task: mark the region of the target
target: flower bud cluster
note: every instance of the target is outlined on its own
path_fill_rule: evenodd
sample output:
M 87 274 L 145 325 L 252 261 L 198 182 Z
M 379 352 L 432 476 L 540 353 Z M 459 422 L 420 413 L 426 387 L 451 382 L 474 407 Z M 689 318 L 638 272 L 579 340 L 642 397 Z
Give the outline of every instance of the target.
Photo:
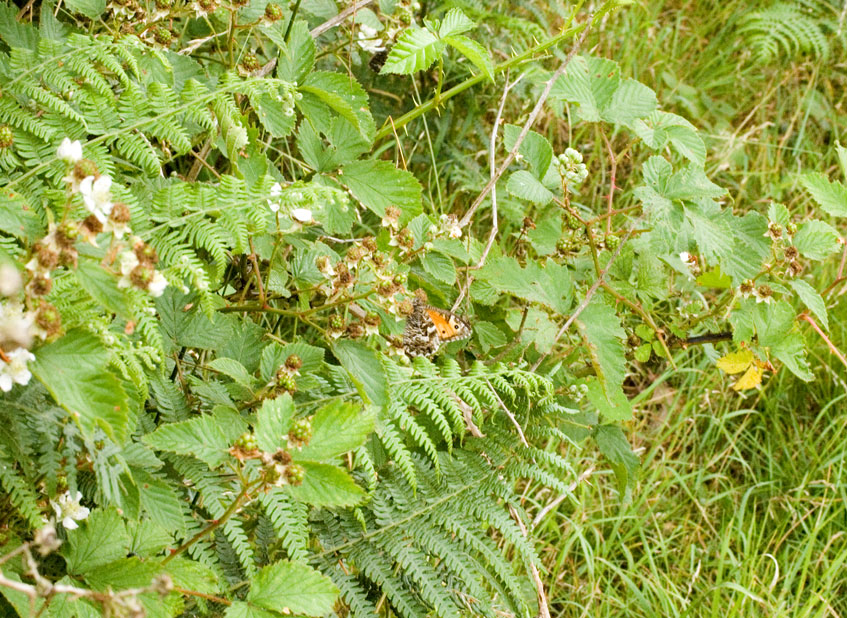
M 587 178 L 588 174 L 587 166 L 583 162 L 583 155 L 578 151 L 569 147 L 564 152 L 554 159 L 554 164 L 562 177 L 566 180 L 568 184 L 576 186 L 580 184 Z

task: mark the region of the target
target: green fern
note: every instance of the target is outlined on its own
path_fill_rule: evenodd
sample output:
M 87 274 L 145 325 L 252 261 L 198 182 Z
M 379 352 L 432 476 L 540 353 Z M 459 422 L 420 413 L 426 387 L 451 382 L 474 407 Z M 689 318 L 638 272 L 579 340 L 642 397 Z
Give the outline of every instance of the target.
M 755 58 L 760 62 L 767 63 L 783 56 L 791 59 L 806 54 L 822 60 L 828 59 L 832 51 L 831 41 L 838 39 L 832 37 L 832 33 L 838 30 L 838 12 L 826 2 L 819 0 L 796 0 L 792 2 L 778 2 L 767 8 L 751 12 L 743 16 L 739 23 L 738 31 L 744 38 L 745 43 L 753 52 Z

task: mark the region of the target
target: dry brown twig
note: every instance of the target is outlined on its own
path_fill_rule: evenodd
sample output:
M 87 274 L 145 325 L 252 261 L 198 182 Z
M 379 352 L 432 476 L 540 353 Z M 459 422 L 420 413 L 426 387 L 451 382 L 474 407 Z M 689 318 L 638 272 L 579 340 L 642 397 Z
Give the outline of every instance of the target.
M 499 179 L 514 160 L 520 147 L 540 113 L 549 95 L 556 80 L 565 73 L 567 66 L 580 48 L 586 37 L 593 16 L 589 15 L 588 23 L 562 63 L 548 81 L 525 123 L 513 147 L 499 168 L 495 169 L 496 136 L 508 92 L 522 79 L 523 75 L 510 84 L 507 80 L 495 120 L 489 145 L 489 161 L 491 172 L 490 179 L 459 223 L 460 227 L 465 228 L 472 220 L 475 212 L 487 196 L 491 192 L 492 210 L 492 228 L 485 248 L 478 263 L 467 270 L 477 270 L 483 266 L 499 230 L 498 214 L 496 198 L 496 184 Z M 468 276 L 465 285 L 461 287 L 460 292 L 452 308 L 454 312 L 469 289 L 473 277 Z
M 312 38 L 316 38 L 325 32 L 340 24 L 350 16 L 359 10 L 371 4 L 375 0 L 363 0 L 348 7 L 334 17 L 321 24 L 309 32 Z
M 553 85 L 565 72 L 570 62 L 580 48 L 590 29 L 590 25 L 593 15 L 588 15 L 588 23 L 562 63 L 547 82 L 543 91 L 526 121 L 513 147 L 501 165 L 477 197 L 465 215 L 460 222 L 460 227 L 466 227 L 471 221 L 475 212 L 499 179 L 516 157 L 518 150 L 541 111 L 552 89 Z

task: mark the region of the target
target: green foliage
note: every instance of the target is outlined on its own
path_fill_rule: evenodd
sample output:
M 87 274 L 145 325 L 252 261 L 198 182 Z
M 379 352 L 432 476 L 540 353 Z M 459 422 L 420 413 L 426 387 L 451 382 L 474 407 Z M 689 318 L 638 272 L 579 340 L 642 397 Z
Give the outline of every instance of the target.
M 694 123 L 660 106 L 662 97 L 602 55 L 576 54 L 553 84 L 537 130 L 523 131 L 523 101 L 536 100 L 551 76 L 558 44 L 575 45 L 578 31 L 540 14 L 492 12 L 480 2 L 436 3 L 419 26 L 411 2 L 385 3 L 348 20 L 333 20 L 334 5 L 274 8 L 192 5 L 136 7 L 131 24 L 118 4 L 72 1 L 59 13 L 47 2 L 39 15 L 0 5 L 0 184 L 0 388 L 0 521 L 3 574 L 20 584 L 0 591 L 20 614 L 30 593 L 48 616 L 68 615 L 67 599 L 81 599 L 78 611 L 149 612 L 154 615 L 313 616 L 536 615 L 541 558 L 536 548 L 526 487 L 564 496 L 594 450 L 573 448 L 590 440 L 615 473 L 619 495 L 630 498 L 639 467 L 621 422 L 635 418 L 637 385 L 694 333 L 730 330 L 751 374 L 735 383 L 756 386 L 781 366 L 805 382 L 815 377 L 807 355 L 806 325 L 832 329 L 827 288 L 800 278 L 801 260 L 824 261 L 842 248 L 837 219 L 847 213 L 844 185 L 812 171 L 798 177 L 814 203 L 808 210 L 774 203 L 763 213 L 733 209 L 726 190 L 706 173 L 707 147 Z M 474 338 L 455 344 L 442 324 L 443 355 L 437 360 L 409 355 L 402 336 L 415 294 L 473 317 Z M 473 214 L 468 207 L 491 177 L 470 155 L 488 150 L 493 162 L 517 154 L 502 181 Z M 497 117 L 519 123 L 488 127 L 484 111 L 498 106 L 506 74 L 511 81 Z M 519 51 L 495 67 L 489 48 L 513 38 Z M 591 23 L 616 19 L 622 2 L 607 2 Z M 365 51 L 387 52 L 383 69 L 368 71 Z M 46 595 L 50 583 L 72 586 Z

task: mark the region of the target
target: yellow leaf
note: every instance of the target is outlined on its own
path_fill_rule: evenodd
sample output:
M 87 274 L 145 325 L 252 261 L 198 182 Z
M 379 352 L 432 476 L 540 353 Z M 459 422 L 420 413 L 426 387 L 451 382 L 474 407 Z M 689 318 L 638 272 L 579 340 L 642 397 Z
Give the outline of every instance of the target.
M 748 368 L 754 357 L 752 351 L 748 349 L 745 349 L 740 351 L 727 354 L 719 359 L 716 364 L 718 368 L 729 374 L 734 374 L 742 372 Z
M 751 364 L 743 376 L 731 387 L 735 390 L 738 391 L 755 388 L 761 384 L 763 373 L 763 369 L 756 364 Z

